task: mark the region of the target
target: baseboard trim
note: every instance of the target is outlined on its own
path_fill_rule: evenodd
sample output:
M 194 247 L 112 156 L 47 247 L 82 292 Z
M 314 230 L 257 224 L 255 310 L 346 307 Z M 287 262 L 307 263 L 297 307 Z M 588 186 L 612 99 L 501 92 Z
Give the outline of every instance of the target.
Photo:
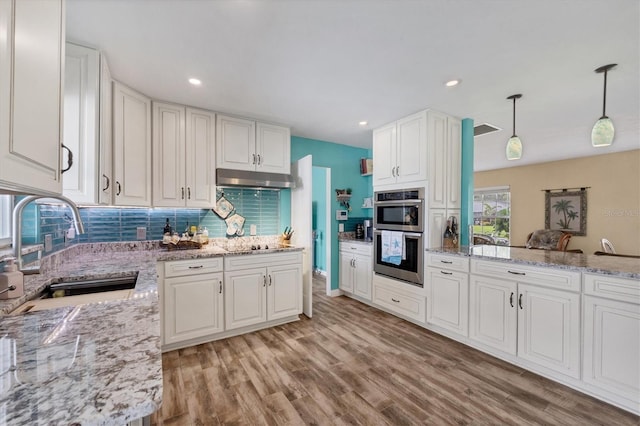
M 328 276 L 327 275 L 327 272 L 323 270 L 314 270 L 313 275 L 320 275 L 324 277 Z
M 332 289 L 329 295 L 331 297 L 336 297 L 340 296 L 344 294 L 340 289 Z

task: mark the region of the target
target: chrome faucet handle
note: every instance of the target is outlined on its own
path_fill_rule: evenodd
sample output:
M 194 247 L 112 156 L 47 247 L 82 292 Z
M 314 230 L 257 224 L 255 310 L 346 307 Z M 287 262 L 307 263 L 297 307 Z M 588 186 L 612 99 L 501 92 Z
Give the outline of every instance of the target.
M 13 285 L 12 285 L 7 288 L 2 290 L 0 290 L 0 294 L 6 293 L 6 292 L 15 290 L 17 288 Z

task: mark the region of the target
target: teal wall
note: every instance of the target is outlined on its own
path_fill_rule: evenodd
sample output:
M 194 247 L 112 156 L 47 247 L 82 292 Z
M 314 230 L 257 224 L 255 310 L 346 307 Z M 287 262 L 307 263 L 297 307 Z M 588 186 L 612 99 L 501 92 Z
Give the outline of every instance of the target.
M 312 155 L 312 166 L 331 168 L 331 213 L 333 217 L 331 221 L 331 229 L 325 233 L 327 239 L 331 238 L 331 285 L 333 290 L 338 288 L 339 261 L 338 244 L 338 223 L 335 219 L 335 211 L 343 208 L 335 198 L 335 189 L 342 189 L 351 188 L 352 192 L 350 217 L 372 217 L 372 209 L 361 209 L 363 198 L 373 196 L 372 176 L 361 176 L 359 165 L 360 158 L 370 158 L 371 154 L 370 150 L 328 142 L 292 136 L 291 141 L 291 162 L 296 161 L 307 155 Z M 290 209 L 290 191 L 281 191 L 281 220 L 285 218 Z
M 474 186 L 474 123 L 473 119 L 466 118 L 462 120 L 462 138 L 461 181 L 461 204 L 460 237 L 461 245 L 467 245 L 469 241 L 468 230 L 468 226 L 473 223 L 473 208 Z
M 314 262 L 313 267 L 322 271 L 326 271 L 326 238 L 327 234 L 326 223 L 326 210 L 327 206 L 326 199 L 326 182 L 327 168 L 313 166 L 313 178 L 312 201 L 313 205 L 312 224 L 313 229 L 316 230 L 316 235 L 314 249 Z

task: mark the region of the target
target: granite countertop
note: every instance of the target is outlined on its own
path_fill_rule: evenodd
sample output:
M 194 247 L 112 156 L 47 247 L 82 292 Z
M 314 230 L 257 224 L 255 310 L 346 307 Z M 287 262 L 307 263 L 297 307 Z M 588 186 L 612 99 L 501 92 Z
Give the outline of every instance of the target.
M 358 243 L 368 245 L 373 245 L 373 241 L 371 239 L 370 241 L 362 239 L 356 239 L 355 236 L 355 232 L 350 232 L 346 231 L 348 232 L 339 232 L 338 234 L 338 238 L 339 242 L 343 242 Z
M 470 248 L 465 246 L 454 249 L 436 248 L 426 249 L 430 252 L 455 255 L 487 260 L 516 263 L 525 265 L 551 267 L 561 269 L 610 275 L 622 278 L 640 279 L 640 259 L 608 256 L 599 256 L 579 253 L 519 248 L 505 246 L 485 245 L 478 245 Z
M 159 308 L 156 265 L 158 261 L 180 260 L 231 255 L 259 254 L 303 250 L 295 247 L 277 247 L 267 250 L 252 251 L 244 245 L 231 252 L 212 243 L 204 249 L 168 251 L 160 248 L 157 242 L 133 242 L 127 243 L 77 244 L 42 259 L 42 274 L 25 276 L 25 295 L 20 298 L 0 301 L 0 424 L 23 425 L 47 424 L 118 425 L 149 415 L 159 409 L 162 399 L 162 367 Z M 103 278 L 129 275 L 138 272 L 138 278 L 132 295 L 128 300 L 109 301 L 47 310 L 12 316 L 6 314 L 36 295 L 56 278 Z

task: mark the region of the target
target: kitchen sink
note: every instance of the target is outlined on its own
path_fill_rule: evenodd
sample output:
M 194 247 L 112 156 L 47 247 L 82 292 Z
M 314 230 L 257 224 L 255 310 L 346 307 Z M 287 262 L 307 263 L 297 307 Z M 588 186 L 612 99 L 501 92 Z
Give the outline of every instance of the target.
M 134 288 L 137 280 L 137 274 L 120 277 L 83 280 L 69 280 L 62 279 L 48 285 L 38 298 L 42 299 L 62 297 L 113 291 L 130 289 Z
M 129 299 L 136 284 L 137 278 L 137 272 L 136 274 L 113 278 L 92 279 L 84 280 L 62 279 L 57 280 L 48 285 L 43 291 L 31 300 L 26 302 L 11 312 L 11 315 L 18 315 L 24 313 L 91 303 L 100 303 L 104 302 Z

